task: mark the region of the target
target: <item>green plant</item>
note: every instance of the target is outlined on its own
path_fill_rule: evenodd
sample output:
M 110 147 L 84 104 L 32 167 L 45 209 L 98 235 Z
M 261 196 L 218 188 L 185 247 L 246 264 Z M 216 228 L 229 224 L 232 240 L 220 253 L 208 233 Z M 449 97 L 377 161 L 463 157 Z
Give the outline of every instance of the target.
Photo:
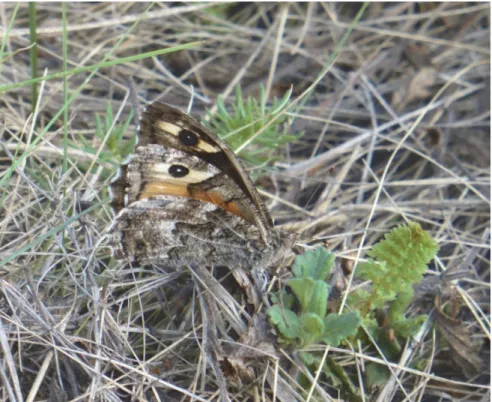
M 364 280 L 371 281 L 370 288 L 358 290 L 349 296 L 348 304 L 352 310 L 359 311 L 364 321 L 364 326 L 372 336 L 387 359 L 394 361 L 398 358 L 401 350 L 401 342 L 414 335 L 426 319 L 427 315 L 418 315 L 414 317 L 406 317 L 406 311 L 413 298 L 413 285 L 421 281 L 428 264 L 435 256 L 439 248 L 435 240 L 415 222 L 409 222 L 408 225 L 400 225 L 389 233 L 366 254 L 370 257 L 366 262 L 359 263 L 356 268 L 356 276 Z M 389 374 L 387 368 L 377 364 L 371 364 L 366 366 L 366 379 L 369 385 L 384 382 Z
M 292 268 L 294 278 L 287 280 L 286 285 L 291 291 L 291 293 L 284 289 L 272 297 L 274 304 L 267 312 L 270 322 L 278 330 L 278 341 L 285 346 L 294 348 L 299 351 L 299 357 L 312 374 L 321 366 L 324 373 L 335 385 L 342 386 L 342 393 L 352 400 L 356 397 L 355 390 L 344 370 L 329 357 L 322 362 L 322 352 L 309 352 L 305 350 L 309 346 L 320 343 L 335 347 L 348 338 L 356 334 L 361 322 L 357 312 L 339 314 L 327 312 L 327 304 L 330 291 L 330 287 L 326 281 L 334 263 L 334 256 L 325 249 L 321 247 L 297 256 Z M 299 380 L 304 389 L 308 389 L 310 384 L 307 378 L 300 373 Z
M 204 121 L 205 125 L 227 142 L 229 146 L 245 160 L 256 166 L 262 165 L 268 162 L 278 147 L 291 141 L 295 140 L 299 137 L 282 133 L 281 127 L 287 118 L 286 114 L 281 115 L 285 108 L 291 95 L 291 91 L 287 92 L 281 100 L 274 98 L 272 106 L 268 108 L 264 87 L 260 88 L 260 101 L 250 97 L 245 101 L 243 98 L 240 86 L 236 86 L 236 104 L 232 106 L 232 114 L 228 112 L 221 97 L 217 103 L 218 107 L 217 114 L 210 116 L 210 121 Z M 255 145 L 246 152 L 241 150 L 248 144 Z M 261 135 L 256 134 L 263 129 Z
M 347 313 L 339 315 L 334 313 L 327 314 L 327 303 L 330 290 L 326 280 L 334 264 L 334 256 L 325 249 L 321 247 L 296 257 L 292 270 L 295 277 L 286 281 L 286 286 L 292 290 L 292 294 L 284 290 L 273 296 L 274 305 L 267 312 L 270 321 L 279 331 L 279 341 L 283 344 L 301 349 L 318 342 L 322 342 L 330 346 L 338 346 L 342 340 L 356 332 L 360 324 L 360 320 L 357 313 Z M 299 301 L 299 311 L 295 311 L 295 303 Z
M 297 257 L 292 268 L 293 278 L 286 281 L 286 288 L 273 295 L 272 299 L 274 304 L 267 312 L 270 322 L 278 330 L 278 342 L 297 351 L 300 359 L 311 374 L 320 369 L 333 386 L 339 389 L 344 400 L 357 401 L 361 400 L 358 390 L 353 384 L 348 373 L 329 356 L 323 358 L 320 352 L 314 352 L 305 350 L 310 346 L 321 343 L 334 347 L 354 336 L 363 341 L 368 341 L 362 331 L 358 331 L 361 323 L 361 318 L 387 359 L 394 360 L 398 357 L 400 350 L 398 340 L 406 339 L 414 334 L 426 318 L 425 314 L 410 318 L 405 315 L 413 296 L 413 285 L 421 280 L 429 262 L 437 254 L 438 246 L 431 236 L 416 223 L 411 222 L 394 229 L 367 252 L 368 260 L 357 265 L 355 274 L 363 280 L 372 281 L 369 288 L 355 291 L 349 298 L 348 307 L 351 312 L 338 315 L 327 311 L 327 303 L 330 292 L 330 288 L 326 281 L 334 263 L 334 256 L 323 248 L 315 249 Z M 368 389 L 373 385 L 386 380 L 389 374 L 387 368 L 378 364 L 367 364 L 365 372 Z M 312 386 L 309 378 L 300 372 L 298 379 L 305 392 Z
M 102 123 L 100 116 L 96 114 L 96 134 L 102 141 L 108 135 L 106 143 L 107 148 L 111 155 L 117 158 L 118 162 L 120 162 L 128 156 L 132 151 L 135 145 L 136 140 L 136 136 L 133 137 L 131 141 L 122 142 L 123 137 L 128 128 L 133 116 L 133 108 L 127 118 L 127 120 L 122 123 L 113 124 L 113 111 L 110 103 L 108 101 L 106 108 L 106 112 Z
M 124 134 L 126 133 L 133 117 L 133 109 L 129 114 L 126 120 L 121 123 L 114 123 L 114 117 L 112 108 L 110 103 L 108 102 L 106 107 L 106 111 L 103 118 L 98 115 L 95 116 L 96 124 L 96 136 L 101 142 L 106 140 L 104 149 L 100 150 L 100 143 L 95 144 L 90 142 L 82 135 L 78 137 L 82 145 L 73 142 L 69 140 L 68 142 L 70 147 L 83 151 L 85 153 L 98 156 L 100 163 L 108 162 L 117 166 L 131 153 L 135 145 L 136 137 L 135 135 L 131 141 L 123 141 Z M 81 170 L 86 170 L 89 166 L 87 163 L 80 166 Z M 110 175 L 115 172 L 109 170 L 106 174 Z
M 349 305 L 361 313 L 362 318 L 371 318 L 377 310 L 389 305 L 389 315 L 390 323 L 396 324 L 401 329 L 408 328 L 400 335 L 409 337 L 412 333 L 412 329 L 408 327 L 409 321 L 404 318 L 404 313 L 412 299 L 413 293 L 413 285 L 420 282 L 429 262 L 434 258 L 439 248 L 434 239 L 415 222 L 409 222 L 408 225 L 400 225 L 389 233 L 366 254 L 370 257 L 366 262 L 359 263 L 356 268 L 356 276 L 371 282 L 370 290 L 359 290 L 353 293 L 349 300 Z

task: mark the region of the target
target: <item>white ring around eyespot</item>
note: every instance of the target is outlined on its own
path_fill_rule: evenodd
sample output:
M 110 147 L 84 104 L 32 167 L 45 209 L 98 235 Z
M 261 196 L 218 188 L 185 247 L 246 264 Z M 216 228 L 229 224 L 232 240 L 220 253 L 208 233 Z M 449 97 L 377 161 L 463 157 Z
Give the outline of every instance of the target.
M 184 130 L 182 127 L 176 125 L 166 121 L 161 120 L 157 122 L 157 126 L 162 130 L 178 138 L 179 133 Z M 201 140 L 197 135 L 198 139 L 198 143 L 194 146 L 207 153 L 212 153 L 219 152 L 221 149 Z
M 178 184 L 183 184 L 199 183 L 208 179 L 214 176 L 216 174 L 213 172 L 189 169 L 189 173 L 185 176 L 176 178 L 172 176 L 169 172 L 170 167 L 176 164 L 164 163 L 155 163 L 150 170 L 154 178 L 159 179 L 165 182 L 173 183 Z M 187 165 L 180 164 L 182 165 L 187 168 Z

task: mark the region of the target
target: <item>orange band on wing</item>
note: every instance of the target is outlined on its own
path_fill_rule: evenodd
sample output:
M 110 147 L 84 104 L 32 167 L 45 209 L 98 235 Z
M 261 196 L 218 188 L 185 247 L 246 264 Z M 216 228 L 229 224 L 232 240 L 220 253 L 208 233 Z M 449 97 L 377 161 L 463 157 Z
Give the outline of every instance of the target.
M 152 183 L 147 183 L 138 198 L 139 200 L 151 198 L 160 195 L 169 195 L 195 199 L 215 204 L 221 208 L 246 220 L 249 220 L 236 202 L 226 202 L 220 193 L 212 191 L 202 191 L 194 189 L 191 193 L 186 184 L 182 185 L 172 183 L 154 182 Z
M 194 192 L 192 197 L 206 202 L 210 202 L 224 209 L 229 212 L 246 219 L 246 218 L 238 205 L 234 202 L 230 202 L 226 203 L 222 196 L 219 193 L 211 191 L 208 192 L 202 191 L 198 192 Z
M 174 184 L 162 182 L 154 182 L 145 184 L 143 191 L 139 194 L 138 198 L 139 200 L 151 198 L 160 195 L 170 195 L 191 198 L 191 194 L 189 192 L 186 184 L 182 185 L 178 184 Z

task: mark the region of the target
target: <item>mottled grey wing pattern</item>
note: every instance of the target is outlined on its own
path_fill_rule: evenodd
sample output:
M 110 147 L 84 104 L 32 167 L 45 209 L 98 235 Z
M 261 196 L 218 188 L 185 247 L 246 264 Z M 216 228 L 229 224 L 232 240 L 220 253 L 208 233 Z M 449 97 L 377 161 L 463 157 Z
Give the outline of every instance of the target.
M 248 269 L 274 264 L 285 251 L 293 246 L 296 235 L 275 230 L 269 215 L 250 179 L 230 149 L 219 139 L 199 123 L 184 113 L 166 104 L 158 103 L 148 106 L 142 117 L 138 141 L 134 155 L 121 168 L 118 176 L 111 184 L 112 207 L 116 214 L 112 228 L 110 241 L 116 258 L 143 264 L 160 263 L 176 267 L 192 264 L 233 266 Z
M 241 268 L 248 270 L 270 266 L 280 259 L 287 249 L 291 248 L 295 239 L 293 235 L 275 231 L 271 233 L 269 244 L 264 244 L 257 227 L 211 203 L 188 199 L 184 202 L 180 197 L 162 196 L 157 199 L 149 199 L 135 202 L 118 216 L 111 240 L 113 244 L 115 258 L 132 261 L 143 265 L 158 263 L 177 268 L 198 264 L 203 266 L 218 265 Z
M 139 144 L 134 154 L 128 163 L 122 165 L 119 176 L 111 183 L 112 203 L 113 210 L 117 213 L 136 201 L 171 194 L 213 203 L 231 211 L 251 223 L 255 224 L 254 211 L 251 200 L 245 197 L 243 192 L 233 180 L 217 168 L 198 157 L 173 148 L 166 148 L 157 144 Z M 173 177 L 169 172 L 170 168 L 178 166 L 188 171 L 186 176 Z

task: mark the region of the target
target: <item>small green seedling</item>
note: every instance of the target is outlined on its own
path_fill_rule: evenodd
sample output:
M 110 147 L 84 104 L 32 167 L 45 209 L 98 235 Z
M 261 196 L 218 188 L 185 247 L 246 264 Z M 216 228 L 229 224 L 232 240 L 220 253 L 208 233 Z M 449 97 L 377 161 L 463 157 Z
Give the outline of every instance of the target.
M 439 249 L 437 242 L 414 221 L 407 224 L 399 226 L 386 235 L 384 239 L 375 245 L 367 254 L 370 258 L 365 262 L 359 263 L 356 268 L 356 276 L 371 283 L 369 288 L 356 291 L 349 296 L 348 305 L 354 311 L 359 311 L 364 323 L 364 327 L 371 335 L 387 359 L 391 361 L 397 361 L 402 348 L 401 344 L 417 333 L 428 316 L 423 314 L 407 318 L 406 312 L 413 298 L 413 286 L 421 281 L 428 264 L 436 255 Z M 369 389 L 373 385 L 385 382 L 390 374 L 389 370 L 384 366 L 377 364 L 367 364 L 366 369 L 366 383 Z M 368 340 L 361 336 L 363 342 Z
M 118 123 L 113 126 L 113 112 L 110 104 L 108 102 L 106 109 L 106 113 L 104 117 L 104 122 L 102 122 L 100 117 L 96 114 L 96 135 L 103 141 L 109 131 L 110 133 L 106 142 L 107 148 L 113 156 L 117 158 L 118 162 L 120 162 L 128 156 L 132 152 L 135 145 L 136 137 L 134 137 L 132 141 L 122 141 L 125 134 L 133 118 L 133 108 L 131 111 L 126 120 L 122 123 Z
M 366 253 L 370 258 L 365 262 L 359 263 L 356 268 L 356 276 L 364 280 L 371 281 L 370 288 L 354 292 L 349 299 L 350 308 L 360 311 L 362 317 L 372 319 L 376 310 L 389 306 L 388 314 L 391 326 L 398 331 L 398 335 L 405 337 L 413 335 L 426 316 L 410 320 L 405 318 L 404 314 L 413 297 L 413 285 L 421 281 L 428 264 L 435 256 L 439 248 L 434 239 L 415 222 L 409 222 L 408 225 L 401 225 L 386 234 L 384 239 L 375 245 Z
M 113 110 L 109 102 L 106 108 L 106 112 L 103 119 L 98 115 L 95 116 L 96 122 L 96 136 L 101 142 L 106 141 L 104 147 L 100 150 L 100 142 L 89 142 L 83 135 L 79 135 L 80 144 L 69 140 L 69 146 L 85 153 L 98 156 L 99 164 L 110 163 L 116 167 L 120 165 L 123 160 L 132 152 L 135 145 L 136 135 L 131 141 L 123 140 L 124 136 L 128 129 L 133 117 L 133 109 L 129 114 L 125 122 L 114 124 Z M 85 163 L 78 167 L 82 170 L 86 170 L 90 164 Z M 105 171 L 104 175 L 107 176 L 114 174 L 114 169 Z
M 299 357 L 309 371 L 313 374 L 321 367 L 326 377 L 331 379 L 332 383 L 340 389 L 342 394 L 349 400 L 358 400 L 357 391 L 342 367 L 330 358 L 322 359 L 322 352 L 308 352 L 306 348 L 318 344 L 323 344 L 334 347 L 338 346 L 349 337 L 357 334 L 361 321 L 358 312 L 351 312 L 340 314 L 327 312 L 327 304 L 330 292 L 330 286 L 326 282 L 334 264 L 334 256 L 324 248 L 320 247 L 296 257 L 292 270 L 294 277 L 286 281 L 286 286 L 291 291 L 283 290 L 273 296 L 274 305 L 267 311 L 270 323 L 278 330 L 278 340 L 282 345 L 295 349 Z M 299 383 L 305 392 L 310 389 L 311 384 L 307 377 L 300 373 L 298 377 Z
M 327 313 L 327 304 L 330 291 L 330 287 L 326 281 L 334 263 L 334 256 L 325 249 L 321 247 L 297 256 L 292 268 L 294 278 L 287 280 L 286 285 L 292 291 L 292 295 L 285 290 L 274 296 L 275 305 L 270 308 L 267 313 L 271 323 L 279 330 L 279 341 L 284 344 L 301 349 L 318 342 L 322 342 L 330 346 L 338 346 L 344 338 L 356 333 L 360 323 L 360 319 L 357 313 L 352 312 L 339 315 L 335 313 Z M 300 305 L 299 311 L 295 311 L 295 304 L 297 300 Z
M 250 97 L 245 101 L 242 95 L 241 88 L 236 86 L 236 104 L 232 106 L 232 114 L 228 112 L 221 97 L 217 103 L 218 107 L 217 114 L 210 116 L 210 121 L 204 121 L 205 125 L 220 137 L 227 142 L 230 147 L 243 159 L 255 166 L 261 166 L 273 159 L 273 155 L 277 148 L 287 143 L 298 139 L 299 135 L 295 136 L 286 134 L 281 128 L 287 119 L 287 115 L 283 114 L 290 98 L 291 91 L 287 92 L 280 101 L 275 97 L 271 106 L 267 108 L 267 101 L 264 88 L 260 88 L 260 102 Z M 247 151 L 243 151 L 244 145 L 252 145 Z M 258 136 L 259 130 L 263 130 Z

